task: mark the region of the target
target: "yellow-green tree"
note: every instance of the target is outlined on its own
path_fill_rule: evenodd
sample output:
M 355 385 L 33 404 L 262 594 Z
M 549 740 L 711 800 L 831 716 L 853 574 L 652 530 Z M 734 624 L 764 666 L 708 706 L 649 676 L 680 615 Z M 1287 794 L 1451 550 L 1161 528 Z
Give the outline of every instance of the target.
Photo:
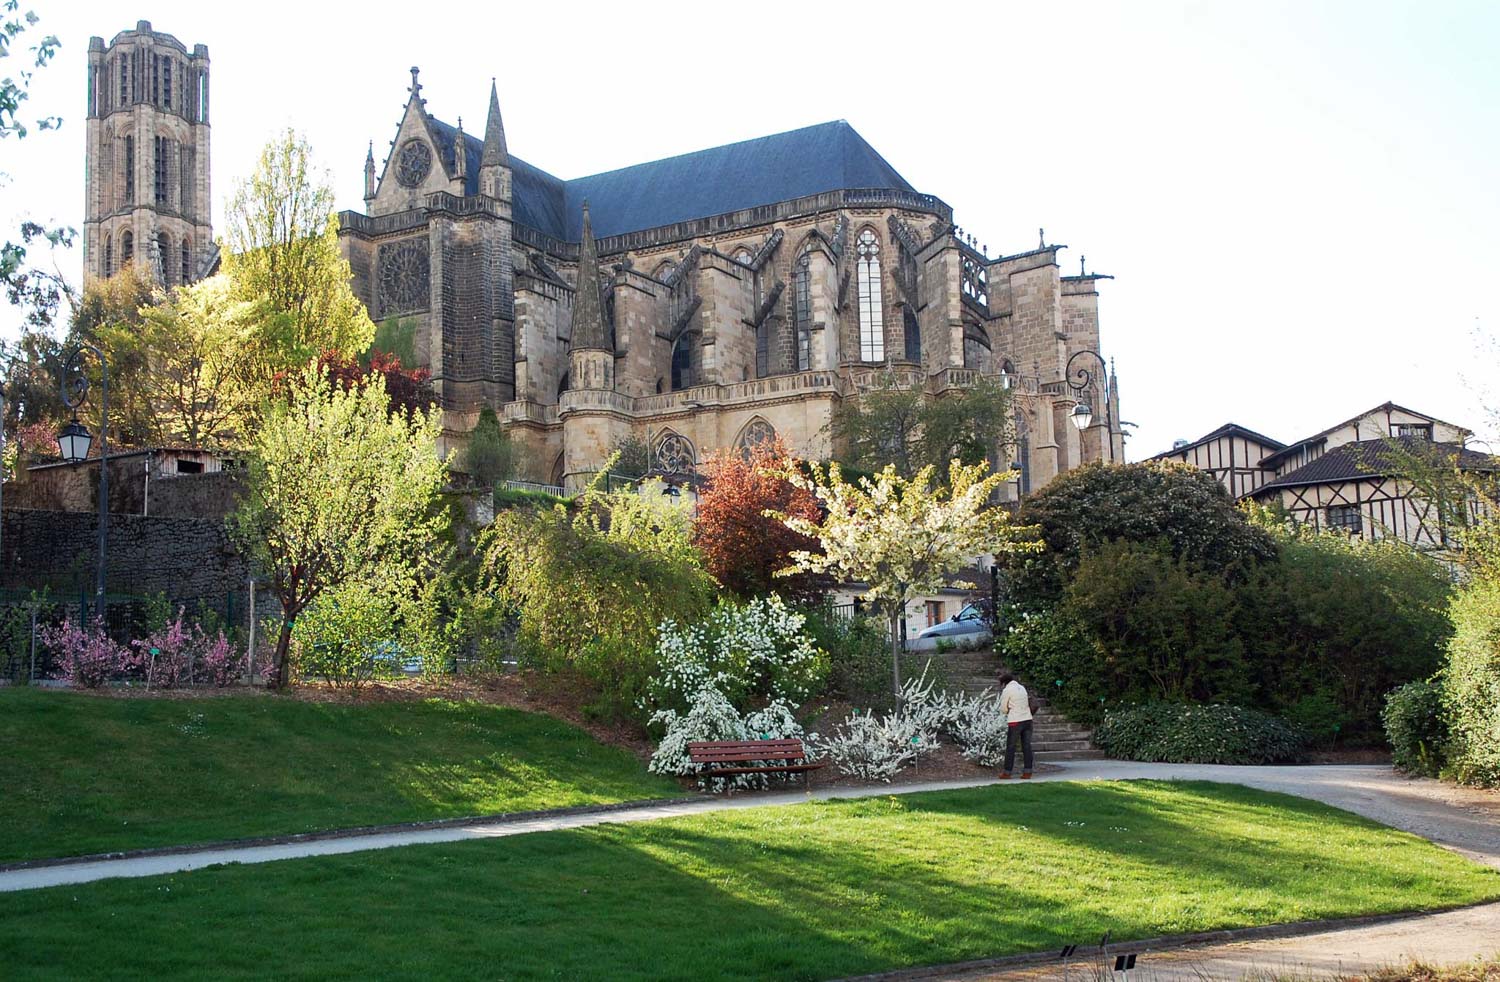
M 777 574 L 785 576 L 806 572 L 831 575 L 843 581 L 868 584 L 867 596 L 887 614 L 891 635 L 894 692 L 900 698 L 900 622 L 909 603 L 917 597 L 944 588 L 947 576 L 975 562 L 980 555 L 1040 550 L 1040 543 L 1021 540 L 1026 531 L 1013 525 L 1008 511 L 990 503 L 998 486 L 1016 477 L 1013 472 L 988 473 L 987 463 L 968 465 L 952 460 L 947 484 L 936 484 L 936 467 L 927 465 L 909 479 L 901 476 L 895 465 L 888 465 L 872 480 L 864 478 L 853 484 L 844 481 L 837 463 L 830 464 L 826 473 L 813 464 L 809 476 L 793 471 L 787 475 L 793 485 L 813 493 L 827 514 L 820 522 L 793 515 L 778 515 L 792 530 L 820 541 L 822 552 L 792 551 L 791 565 Z
M 264 302 L 266 311 L 246 367 L 251 382 L 265 383 L 278 374 L 330 350 L 352 357 L 368 350 L 376 330 L 360 300 L 351 292 L 351 268 L 339 251 L 333 192 L 326 172 L 314 169 L 310 144 L 290 128 L 263 149 L 253 174 L 238 185 L 229 207 L 224 266 L 239 300 Z
M 272 685 L 283 686 L 289 680 L 288 655 L 295 620 L 324 593 L 350 582 L 377 584 L 410 578 L 445 530 L 449 518 L 436 499 L 447 475 L 447 464 L 433 453 L 440 426 L 438 413 L 392 413 L 381 375 L 371 375 L 361 384 L 346 387 L 331 380 L 313 364 L 288 378 L 284 393 L 269 401 L 253 442 L 245 499 L 231 522 L 237 539 L 268 581 L 280 603 L 283 617 L 276 644 Z
M 108 324 L 97 331 L 100 339 L 110 353 L 137 367 L 132 377 L 132 393 L 151 439 L 157 443 L 219 448 L 236 446 L 246 437 L 248 416 L 265 393 L 246 383 L 243 366 L 264 310 L 262 304 L 237 299 L 227 278 L 220 275 L 179 289 L 153 306 L 142 308 L 139 323 Z

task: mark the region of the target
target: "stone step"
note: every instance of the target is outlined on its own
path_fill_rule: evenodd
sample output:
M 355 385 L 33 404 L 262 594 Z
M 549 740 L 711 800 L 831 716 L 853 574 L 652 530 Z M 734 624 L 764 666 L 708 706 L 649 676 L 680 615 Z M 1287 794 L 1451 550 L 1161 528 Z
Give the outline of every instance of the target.
M 1051 762 L 1069 760 L 1092 760 L 1105 759 L 1103 754 L 1099 751 L 1090 749 L 1091 750 L 1036 751 L 1034 756 L 1038 761 Z
M 1038 752 L 1086 751 L 1094 749 L 1090 741 L 1085 739 L 1077 740 L 1037 741 L 1035 749 Z

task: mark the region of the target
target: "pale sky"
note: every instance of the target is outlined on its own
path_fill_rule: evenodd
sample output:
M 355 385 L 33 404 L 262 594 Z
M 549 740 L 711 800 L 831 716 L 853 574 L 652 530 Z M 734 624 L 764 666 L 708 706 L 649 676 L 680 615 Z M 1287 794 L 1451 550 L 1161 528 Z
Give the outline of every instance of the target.
M 64 116 L 63 130 L 4 143 L 0 220 L 10 230 L 24 216 L 82 226 L 86 47 L 90 34 L 108 38 L 144 19 L 188 45 L 207 43 L 212 59 L 212 174 L 216 232 L 222 233 L 223 203 L 267 139 L 289 124 L 306 134 L 331 173 L 341 207 L 360 208 L 366 141 L 382 160 L 400 117 L 412 64 L 419 66 L 430 113 L 482 133 L 490 78 L 497 79 L 511 152 L 565 179 L 833 119 L 846 119 L 917 189 L 943 198 L 992 256 L 1033 249 L 1040 226 L 1062 252 L 1065 275 L 1086 255 L 1089 269 L 1118 277 L 1101 285 L 1102 353 L 1116 362 L 1130 459 L 1141 459 L 1231 420 L 1286 442 L 1309 435 L 1388 399 L 1476 430 L 1500 452 L 1500 435 L 1484 411 L 1500 390 L 1497 350 L 1482 339 L 1500 334 L 1500 166 L 1500 3 L 1339 2 L 1171 3 L 719 3 L 460 5 L 257 2 L 253 7 L 186 0 L 31 0 L 62 52 L 34 81 L 31 113 Z M 82 264 L 77 250 L 58 261 L 76 281 Z M 13 335 L 19 318 L 5 310 L 0 331 Z

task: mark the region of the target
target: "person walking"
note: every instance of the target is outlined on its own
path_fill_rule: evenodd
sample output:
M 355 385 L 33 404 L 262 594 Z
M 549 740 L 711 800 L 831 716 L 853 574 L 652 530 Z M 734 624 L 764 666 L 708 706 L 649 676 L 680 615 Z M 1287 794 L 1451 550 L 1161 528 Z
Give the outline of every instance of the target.
M 1001 710 L 1007 719 L 1007 735 L 1003 771 L 998 775 L 1002 779 L 1011 779 L 1017 743 L 1021 742 L 1023 750 L 1023 764 L 1022 779 L 1031 779 L 1034 762 L 1032 731 L 1033 721 L 1028 692 L 1012 674 L 1001 674 L 999 681 L 1002 687 L 1001 697 Z

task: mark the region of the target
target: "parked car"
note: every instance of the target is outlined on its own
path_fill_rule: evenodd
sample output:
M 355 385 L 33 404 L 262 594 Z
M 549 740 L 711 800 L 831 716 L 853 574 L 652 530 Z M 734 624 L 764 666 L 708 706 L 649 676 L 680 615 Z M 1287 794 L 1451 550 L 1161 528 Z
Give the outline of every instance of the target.
M 993 639 L 987 601 L 968 603 L 956 614 L 947 620 L 924 629 L 913 638 L 908 639 L 907 648 L 913 651 L 937 650 L 941 640 L 955 647 L 972 648 L 990 643 Z

